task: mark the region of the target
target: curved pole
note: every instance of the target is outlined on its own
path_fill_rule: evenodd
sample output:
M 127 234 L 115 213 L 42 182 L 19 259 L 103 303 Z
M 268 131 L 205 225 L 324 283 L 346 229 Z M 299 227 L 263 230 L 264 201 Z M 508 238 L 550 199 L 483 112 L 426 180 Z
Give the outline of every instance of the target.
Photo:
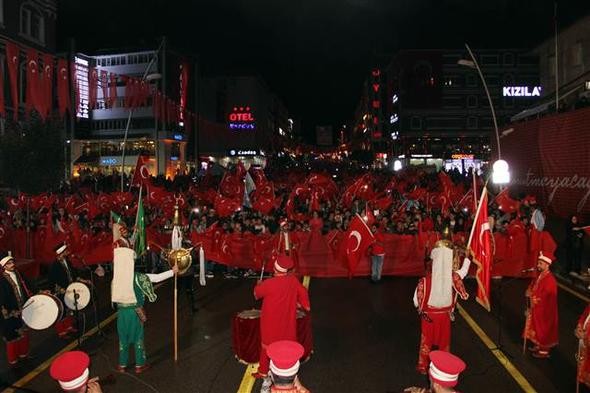
M 490 107 L 494 124 L 496 139 L 498 156 L 498 160 L 502 159 L 501 158 L 501 151 L 499 134 L 496 116 L 494 107 L 485 79 L 481 70 L 473 53 L 466 42 L 465 46 L 479 74 L 481 80 L 484 86 L 484 87 Z
M 121 192 L 124 192 L 124 169 L 126 150 L 126 145 L 131 121 L 133 114 L 134 109 L 130 107 L 126 125 L 123 142 L 121 160 Z M 149 72 L 156 60 L 164 44 L 164 38 L 158 48 L 155 54 L 147 65 L 145 70 L 142 76 L 141 81 L 145 81 Z

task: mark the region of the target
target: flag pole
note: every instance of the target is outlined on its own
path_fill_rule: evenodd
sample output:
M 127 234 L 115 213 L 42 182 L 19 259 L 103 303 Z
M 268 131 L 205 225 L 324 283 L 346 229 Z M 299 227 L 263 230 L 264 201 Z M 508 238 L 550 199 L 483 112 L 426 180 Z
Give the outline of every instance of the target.
M 177 274 L 174 274 L 174 333 L 173 331 L 174 337 L 174 361 L 177 362 L 178 358 L 178 297 L 177 278 Z
M 474 217 L 477 218 L 479 214 L 482 204 L 484 198 L 487 193 L 487 188 L 485 185 L 484 188 L 480 197 L 477 208 L 476 213 Z M 470 233 L 469 239 L 467 244 L 466 249 L 469 250 L 475 229 L 476 223 L 474 219 Z

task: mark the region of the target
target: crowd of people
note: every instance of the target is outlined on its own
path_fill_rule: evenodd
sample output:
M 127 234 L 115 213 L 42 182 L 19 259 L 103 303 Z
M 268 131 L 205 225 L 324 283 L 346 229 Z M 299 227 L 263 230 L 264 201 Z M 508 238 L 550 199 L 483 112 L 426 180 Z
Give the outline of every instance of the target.
M 292 168 L 287 175 L 281 170 L 245 169 L 239 164 L 219 177 L 206 172 L 197 176 L 181 175 L 174 179 L 152 178 L 142 185 L 149 189 L 144 195 L 145 223 L 153 235 L 161 235 L 155 243 L 168 248 L 173 222 L 173 209 L 178 206 L 183 232 L 202 234 L 215 227 L 226 233 L 257 235 L 300 232 L 323 233 L 347 230 L 354 218 L 360 216 L 370 224 L 374 239 L 369 249 L 372 262 L 371 280 L 379 283 L 385 250 L 380 234 L 417 235 L 426 232 L 443 232 L 452 243 L 431 245 L 423 254 L 432 263 L 417 288 L 414 301 L 422 321 L 422 341 L 419 352 L 418 371 L 430 375 L 433 386 L 445 375 L 442 388 L 452 388 L 465 365 L 450 354 L 450 315 L 455 304 L 446 301 L 455 297 L 436 289 L 440 261 L 450 273 L 454 259 L 441 250 L 464 247 L 474 219 L 477 197 L 481 192 L 485 175 L 437 172 L 425 169 L 404 171 L 399 173 L 343 171 L 310 174 L 307 168 Z M 19 249 L 23 240 L 14 235 L 19 232 L 31 237 L 43 233 L 40 241 L 51 242 L 50 269 L 51 291 L 59 295 L 69 283 L 84 279 L 75 275 L 75 267 L 66 261 L 80 249 L 83 236 L 108 239 L 108 248 L 130 249 L 127 227 L 132 227 L 138 208 L 137 187 L 131 192 L 117 191 L 118 175 L 93 177 L 87 173 L 42 196 L 10 196 L 0 214 L 0 248 L 22 257 L 30 255 L 31 250 Z M 291 256 L 288 237 L 281 236 L 274 266 L 274 277 L 259 284 L 254 291 L 255 298 L 262 299 L 260 367 L 255 376 L 265 378 L 264 386 L 287 384 L 298 392 L 306 391 L 296 377 L 298 365 L 291 364 L 284 376 L 275 358 L 271 343 L 287 340 L 287 352 L 299 353 L 300 349 L 291 343 L 297 338 L 293 335 L 294 314 L 298 304 L 309 312 L 310 306 L 306 291 L 289 273 L 296 263 L 295 256 Z M 173 269 L 157 275 L 139 275 L 130 270 L 118 276 L 133 277 L 131 281 L 114 286 L 120 315 L 118 325 L 120 343 L 119 371 L 126 372 L 129 346 L 134 346 L 138 361 L 134 371 L 140 373 L 147 369 L 143 339 L 143 300 L 154 298 L 152 284 L 170 277 L 178 271 Z M 2 259 L 3 284 L 2 309 L 5 319 L 14 320 L 14 326 L 3 325 L 9 360 L 12 364 L 28 353 L 28 337 L 20 319 L 23 302 L 35 292 L 25 278 L 16 271 L 13 257 L 9 255 Z M 541 253 L 538 257 L 539 276 L 526 293 L 531 300 L 524 336 L 535 344 L 532 350 L 535 357 L 546 358 L 554 345 L 557 322 L 549 328 L 550 339 L 541 339 L 544 330 L 534 324 L 546 326 L 548 320 L 556 316 L 555 291 L 549 290 L 553 300 L 547 300 L 543 289 L 552 283 L 548 268 L 555 258 Z M 525 227 L 542 231 L 545 217 L 533 196 L 515 196 L 504 190 L 491 200 L 489 207 L 490 222 L 495 232 L 509 232 L 511 224 L 516 222 Z M 576 217 L 567 223 L 568 270 L 580 271 L 584 232 Z M 459 283 L 468 272 L 469 264 L 444 276 L 453 280 L 453 285 L 443 287 L 455 291 L 463 298 L 468 297 Z M 252 273 L 209 263 L 209 274 L 222 269 L 229 277 Z M 451 361 L 454 371 L 449 376 L 437 370 L 436 359 Z M 67 335 L 75 330 L 70 319 L 62 318 L 58 334 Z M 585 338 L 587 317 L 579 324 L 576 334 Z M 84 366 L 85 377 L 79 380 L 97 386 Z M 224 188 L 231 176 L 237 191 L 228 191 Z M 289 315 L 280 321 L 286 326 L 278 326 L 272 315 Z M 551 303 L 540 311 L 538 304 L 542 301 Z M 159 250 L 151 250 L 154 261 L 158 260 Z M 262 196 L 270 201 L 270 207 L 260 203 Z M 118 225 L 119 237 L 115 239 L 113 225 Z M 111 217 L 112 211 L 120 218 L 115 224 Z M 112 259 L 112 250 L 109 258 L 96 263 L 109 263 Z M 154 263 L 147 268 L 153 273 L 158 264 Z M 442 355 L 430 350 L 435 348 L 442 350 Z M 256 190 L 272 190 L 263 195 Z M 227 203 L 238 201 L 228 210 Z M 286 312 L 285 301 L 291 305 Z M 132 175 L 127 181 L 134 183 Z

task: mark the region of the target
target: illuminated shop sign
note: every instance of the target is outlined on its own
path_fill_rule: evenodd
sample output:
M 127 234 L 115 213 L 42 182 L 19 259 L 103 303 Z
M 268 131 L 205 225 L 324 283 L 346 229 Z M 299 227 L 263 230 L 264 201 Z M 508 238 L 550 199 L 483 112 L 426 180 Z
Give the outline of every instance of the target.
M 503 97 L 540 97 L 542 87 L 540 86 L 528 87 L 530 86 L 504 86 L 503 89 Z
M 231 149 L 233 150 L 229 150 L 229 156 L 251 156 L 264 155 L 262 151 L 254 150 L 243 150 Z
M 174 140 L 181 141 L 184 139 L 182 134 L 174 134 L 173 137 Z
M 455 160 L 467 159 L 470 160 L 474 159 L 474 155 L 472 154 L 452 154 L 451 158 Z
M 99 162 L 101 166 L 107 166 L 120 165 L 120 159 L 119 157 L 109 156 L 103 156 L 105 157 L 100 157 L 100 158 Z
M 88 79 L 89 64 L 88 60 L 83 59 L 79 57 L 75 57 L 74 61 L 76 84 L 78 96 L 76 112 L 76 116 L 79 118 L 83 118 L 88 119 L 89 117 L 89 77 Z
M 233 130 L 251 130 L 255 129 L 255 119 L 249 106 L 244 107 L 233 107 L 232 112 L 228 116 L 229 124 L 229 128 Z

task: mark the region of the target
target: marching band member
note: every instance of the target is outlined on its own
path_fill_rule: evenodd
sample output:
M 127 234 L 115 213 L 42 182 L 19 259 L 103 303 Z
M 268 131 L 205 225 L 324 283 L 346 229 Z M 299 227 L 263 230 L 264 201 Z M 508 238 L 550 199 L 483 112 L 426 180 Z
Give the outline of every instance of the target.
M 429 375 L 430 389 L 426 388 L 414 387 L 406 388 L 403 392 L 412 393 L 458 393 L 455 389 L 461 372 L 465 371 L 466 365 L 463 360 L 449 352 L 438 350 L 429 353 L 430 363 L 428 373 Z
M 447 240 L 439 240 L 430 255 L 432 262 L 432 268 L 419 282 L 414 293 L 413 302 L 421 318 L 421 335 L 418 360 L 416 370 L 422 374 L 426 374 L 428 365 L 429 354 L 433 346 L 446 351 L 450 350 L 451 330 L 451 318 L 458 295 L 464 300 L 468 298 L 462 280 L 468 273 L 470 262 L 469 258 L 464 258 L 461 268 L 457 271 L 453 271 L 453 247 L 451 242 Z
M 6 343 L 7 359 L 10 365 L 16 364 L 20 358 L 27 358 L 29 351 L 29 336 L 21 318 L 22 308 L 29 297 L 33 295 L 32 288 L 28 282 L 16 269 L 13 256 L 4 256 L 0 261 L 0 266 L 2 269 L 0 276 L 0 307 L 2 314 L 3 321 L 0 325 L 2 326 L 2 334 L 3 338 Z
M 280 254 L 274 264 L 274 277 L 259 282 L 254 289 L 254 295 L 257 300 L 262 298 L 262 303 L 260 323 L 261 343 L 260 359 L 258 371 L 253 374 L 256 378 L 267 378 L 269 367 L 269 358 L 267 354 L 267 347 L 275 341 L 284 340 L 296 341 L 296 312 L 299 304 L 306 312 L 310 312 L 310 303 L 307 290 L 295 276 L 289 274 L 289 270 L 293 268 L 294 263 L 291 257 Z
M 64 353 L 53 360 L 50 367 L 50 376 L 57 381 L 64 392 L 73 393 L 102 393 L 101 387 L 97 378 L 89 378 L 89 371 L 90 359 L 88 355 L 81 351 L 70 351 Z
M 538 257 L 537 266 L 538 275 L 531 283 L 527 289 L 525 295 L 528 300 L 528 307 L 526 313 L 526 320 L 523 335 L 524 339 L 532 342 L 534 346 L 530 348 L 533 357 L 540 358 L 549 358 L 549 353 L 550 349 L 558 344 L 559 336 L 557 294 L 557 284 L 555 278 L 549 269 L 552 263 L 555 258 L 551 249 L 546 249 L 545 252 L 541 251 Z
M 74 269 L 68 260 L 70 253 L 66 244 L 62 244 L 55 249 L 56 255 L 56 259 L 49 268 L 49 280 L 52 288 L 56 296 L 64 303 L 64 297 L 67 287 L 73 282 L 78 281 L 90 285 L 89 281 L 80 278 L 76 269 Z M 67 338 L 69 334 L 78 332 L 74 325 L 75 320 L 70 311 L 62 320 L 56 322 L 55 327 L 57 333 L 60 338 Z
M 152 283 L 157 283 L 170 278 L 178 272 L 177 265 L 165 272 L 158 274 L 146 274 L 135 272 L 135 260 L 136 256 L 127 237 L 129 233 L 124 222 L 119 222 L 119 232 L 120 238 L 115 240 L 114 247 L 112 294 L 112 302 L 117 304 L 118 311 L 117 320 L 117 330 L 119 338 L 119 362 L 116 370 L 124 373 L 128 365 L 129 347 L 133 347 L 135 352 L 135 373 L 142 373 L 150 367 L 146 362 L 146 356 L 144 344 L 144 327 L 147 317 L 143 307 L 146 297 L 149 302 L 154 302 L 157 298 Z
M 267 351 L 270 358 L 270 377 L 271 381 L 270 388 L 263 389 L 263 393 L 309 393 L 309 390 L 302 385 L 297 375 L 300 367 L 300 360 L 304 353 L 304 349 L 302 345 L 294 341 L 283 340 L 274 342 L 268 346 Z

